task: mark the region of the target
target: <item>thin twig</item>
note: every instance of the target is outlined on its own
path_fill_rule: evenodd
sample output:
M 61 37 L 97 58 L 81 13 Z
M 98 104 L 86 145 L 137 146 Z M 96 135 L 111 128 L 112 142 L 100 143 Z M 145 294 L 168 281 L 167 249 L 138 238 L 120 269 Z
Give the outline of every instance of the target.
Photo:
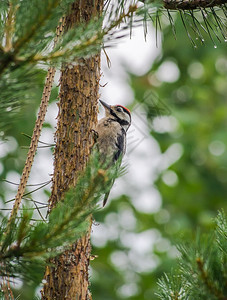
M 34 184 L 30 184 L 26 186 L 36 186 L 43 185 L 47 184 L 51 182 L 51 180 L 48 180 L 48 181 L 40 183 Z M 20 184 L 7 180 L 8 179 L 1 179 L 1 181 L 14 185 L 18 185 L 17 186 Z
M 50 181 L 37 188 L 31 191 L 24 194 L 23 197 L 31 194 L 41 189 L 50 183 L 52 181 Z M 8 200 L 4 203 L 8 203 L 11 202 L 15 200 L 15 198 Z
M 37 207 L 39 206 L 34 202 L 34 206 L 35 205 L 38 212 L 41 218 L 44 222 L 46 222 L 39 209 L 41 207 Z
M 50 144 L 39 140 L 38 142 L 42 144 L 50 146 L 54 146 L 56 144 Z M 25 133 L 21 133 L 22 135 L 31 139 L 33 137 Z
M 45 146 L 37 146 L 37 149 L 50 148 L 55 146 L 54 143 L 53 145 Z M 29 146 L 21 146 L 21 149 L 29 149 Z
M 20 208 L 18 209 L 24 211 L 28 211 L 32 210 L 33 211 L 37 209 L 43 209 L 48 207 L 48 205 L 43 205 L 45 206 L 42 206 L 34 208 Z M 8 208 L 0 208 L 0 211 L 10 211 L 11 209 L 10 208 L 6 209 Z

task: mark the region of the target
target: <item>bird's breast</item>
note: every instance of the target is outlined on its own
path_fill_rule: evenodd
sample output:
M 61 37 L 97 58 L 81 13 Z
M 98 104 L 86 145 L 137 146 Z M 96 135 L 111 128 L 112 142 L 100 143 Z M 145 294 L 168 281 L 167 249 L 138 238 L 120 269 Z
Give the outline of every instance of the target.
M 99 121 L 96 130 L 98 134 L 98 138 L 97 141 L 100 154 L 104 157 L 109 157 L 116 161 L 120 155 L 124 155 L 125 151 L 125 132 L 119 123 L 104 118 Z

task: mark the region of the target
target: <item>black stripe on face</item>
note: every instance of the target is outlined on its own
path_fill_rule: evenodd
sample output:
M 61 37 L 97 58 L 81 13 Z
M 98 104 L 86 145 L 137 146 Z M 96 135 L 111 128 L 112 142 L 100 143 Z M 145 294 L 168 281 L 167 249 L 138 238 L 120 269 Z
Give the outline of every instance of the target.
M 119 123 L 121 124 L 119 125 L 129 125 L 129 122 L 127 120 L 123 120 L 118 117 L 115 112 L 111 109 L 110 112 L 113 117 L 117 119 L 115 120 Z M 131 116 L 130 117 L 131 119 Z

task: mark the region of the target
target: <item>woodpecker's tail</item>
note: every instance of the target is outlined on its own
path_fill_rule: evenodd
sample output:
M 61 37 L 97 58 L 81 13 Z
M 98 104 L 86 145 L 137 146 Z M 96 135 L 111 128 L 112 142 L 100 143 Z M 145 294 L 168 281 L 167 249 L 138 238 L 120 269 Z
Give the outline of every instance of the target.
M 109 192 L 106 193 L 104 197 L 103 203 L 103 207 L 104 207 L 108 199 L 110 193 L 110 189 Z

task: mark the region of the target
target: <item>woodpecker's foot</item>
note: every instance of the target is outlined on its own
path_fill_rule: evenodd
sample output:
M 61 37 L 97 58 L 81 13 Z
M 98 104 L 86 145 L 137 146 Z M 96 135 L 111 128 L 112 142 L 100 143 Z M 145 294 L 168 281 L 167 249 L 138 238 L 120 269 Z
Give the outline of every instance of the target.
M 91 132 L 92 130 L 92 134 L 94 142 L 96 143 L 99 135 L 98 136 L 98 132 L 96 130 L 92 129 Z

